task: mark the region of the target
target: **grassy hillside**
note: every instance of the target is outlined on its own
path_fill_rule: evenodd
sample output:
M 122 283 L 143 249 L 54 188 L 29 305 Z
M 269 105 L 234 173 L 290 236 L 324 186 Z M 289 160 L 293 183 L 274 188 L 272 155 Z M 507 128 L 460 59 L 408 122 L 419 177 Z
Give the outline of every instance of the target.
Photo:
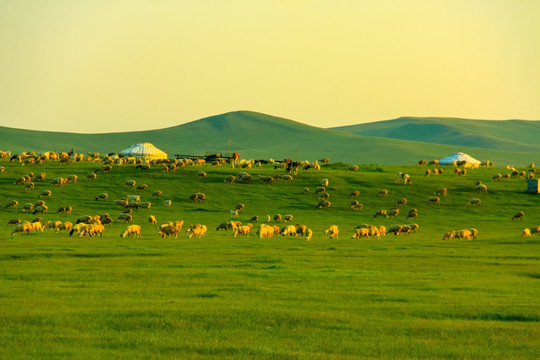
M 162 173 L 158 166 L 144 172 L 131 166 L 116 166 L 110 173 L 98 175 L 97 181 L 86 181 L 84 176 L 100 165 L 95 163 L 47 163 L 30 167 L 0 160 L 6 170 L 0 177 L 0 247 L 0 359 L 210 359 L 299 359 L 418 358 L 537 359 L 539 347 L 540 243 L 537 236 L 522 239 L 522 228 L 540 225 L 536 210 L 539 196 L 525 193 L 526 181 L 516 178 L 499 182 L 489 181 L 494 173 L 507 171 L 503 168 L 470 170 L 464 178 L 455 176 L 449 171 L 439 176 L 424 177 L 424 166 L 361 166 L 357 173 L 346 172 L 344 163 L 325 166 L 319 171 L 301 171 L 292 182 L 225 184 L 223 178 L 240 170 L 222 166 L 184 167 L 173 173 Z M 143 225 L 141 238 L 120 238 L 125 224 L 116 222 L 99 237 L 71 237 L 65 232 L 48 231 L 12 237 L 7 222 L 13 218 L 29 220 L 35 217 L 18 209 L 3 208 L 11 200 L 34 203 L 44 189 L 53 191 L 43 220 L 75 221 L 82 215 L 94 215 L 106 212 L 116 219 L 121 210 L 111 200 L 135 193 L 153 204 L 151 210 L 135 210 L 133 223 Z M 245 224 L 256 214 L 264 223 L 267 215 L 293 213 L 293 224 L 306 224 L 315 234 L 310 242 L 301 237 L 234 237 L 230 231 L 216 231 L 217 224 L 231 219 L 229 210 L 242 201 L 246 210 L 237 218 Z M 207 236 L 189 239 L 184 231 L 176 238 L 161 238 L 148 220 L 149 213 L 155 215 L 159 221 L 184 220 L 186 224 L 200 223 L 208 226 Z M 420 230 L 408 235 L 351 240 L 354 226 L 363 223 L 388 226 L 416 222 Z M 479 229 L 478 239 L 441 241 L 445 231 L 472 227 Z M 318 198 L 314 191 L 324 177 L 331 180 L 327 188 L 332 206 L 327 210 L 315 209 Z M 33 192 L 13 183 L 14 179 L 30 172 L 48 174 L 45 182 L 36 182 Z M 409 199 L 396 218 L 372 217 L 377 210 L 390 208 L 402 197 Z M 51 178 L 79 175 L 79 182 L 61 187 L 49 186 Z M 442 185 L 449 190 L 439 206 L 431 206 L 427 200 Z M 360 191 L 361 212 L 351 211 L 348 195 L 354 188 Z M 253 176 L 284 174 L 270 165 L 249 170 Z M 409 172 L 414 183 L 407 187 L 394 181 L 399 170 Z M 146 192 L 122 187 L 127 178 L 149 186 Z M 340 226 L 339 239 L 331 239 L 323 232 L 331 223 Z M 191 203 L 188 196 L 194 191 L 207 194 L 206 202 Z M 488 184 L 488 194 L 478 193 L 473 186 L 477 180 Z M 73 205 L 72 215 L 55 214 L 57 207 Z M 466 205 L 471 197 L 480 197 L 484 205 L 477 207 Z M 526 212 L 523 223 L 510 220 L 516 211 Z M 418 218 L 405 220 L 405 214 L 413 207 L 418 209 Z M 109 193 L 109 201 L 93 200 L 101 192 Z M 206 180 L 198 180 L 196 173 L 202 170 L 208 173 Z M 381 188 L 389 189 L 389 197 L 376 196 Z M 163 199 L 173 199 L 170 209 L 162 206 Z M 150 196 L 157 189 L 163 192 L 162 199 Z
M 384 137 L 430 143 L 456 145 L 510 151 L 540 151 L 540 143 L 538 139 L 540 132 L 540 121 L 531 121 L 513 120 L 503 121 L 473 120 L 454 118 L 425 118 L 403 117 L 398 119 L 371 123 L 339 127 L 333 129 L 345 131 L 364 136 Z
M 300 160 L 313 160 L 328 157 L 335 162 L 374 164 L 413 164 L 422 159 L 437 159 L 459 151 L 465 152 L 481 160 L 491 160 L 498 164 L 525 165 L 535 160 L 540 154 L 538 150 L 525 152 L 525 147 L 517 147 L 513 150 L 497 150 L 481 147 L 478 141 L 475 148 L 459 145 L 442 145 L 433 143 L 393 139 L 386 137 L 361 136 L 348 132 L 314 127 L 289 120 L 258 113 L 242 111 L 214 116 L 170 128 L 146 131 L 103 134 L 80 134 L 34 131 L 6 128 L 0 128 L 0 142 L 2 149 L 14 152 L 29 151 L 68 151 L 73 149 L 78 152 L 97 152 L 104 153 L 121 151 L 134 143 L 143 141 L 152 143 L 172 156 L 176 154 L 203 154 L 211 152 L 226 153 L 229 140 L 231 151 L 238 151 L 243 158 L 281 159 L 286 158 L 295 158 L 297 150 Z

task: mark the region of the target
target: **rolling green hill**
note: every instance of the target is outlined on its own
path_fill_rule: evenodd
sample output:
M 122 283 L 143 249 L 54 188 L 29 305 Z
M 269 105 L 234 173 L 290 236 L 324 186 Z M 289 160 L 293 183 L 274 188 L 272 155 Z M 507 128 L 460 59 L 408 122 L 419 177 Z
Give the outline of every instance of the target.
M 475 120 L 452 118 L 425 118 L 403 117 L 399 119 L 333 128 L 337 130 L 347 131 L 357 135 L 383 137 L 440 144 L 456 145 L 510 151 L 540 151 L 540 143 L 538 139 L 540 132 L 540 121 L 506 120 L 508 121 Z
M 460 143 L 452 144 L 434 144 L 427 135 L 434 130 L 424 130 L 425 136 L 414 141 L 393 138 L 383 131 L 377 134 L 375 129 L 362 135 L 344 131 L 352 127 L 336 129 L 326 129 L 310 126 L 290 120 L 254 112 L 238 111 L 205 118 L 181 125 L 163 129 L 132 132 L 97 134 L 83 134 L 26 130 L 0 127 L 0 150 L 8 150 L 14 153 L 25 151 L 68 151 L 72 149 L 77 152 L 119 152 L 137 142 L 150 142 L 168 153 L 171 158 L 175 154 L 203 154 L 216 152 L 226 153 L 230 141 L 230 151 L 238 151 L 243 158 L 255 158 L 270 159 L 295 158 L 297 151 L 299 160 L 313 160 L 328 157 L 334 162 L 377 164 L 408 164 L 415 163 L 420 159 L 439 159 L 457 151 L 465 152 L 480 160 L 492 160 L 499 164 L 509 164 L 520 166 L 532 161 L 539 156 L 540 146 L 533 146 L 534 131 L 530 128 L 524 128 L 522 137 L 531 143 L 528 147 L 521 143 L 512 150 L 507 147 L 499 150 L 477 141 L 467 142 L 476 146 L 464 146 Z M 508 125 L 509 141 L 517 137 L 520 130 Z M 479 133 L 486 133 L 485 128 L 490 128 L 489 121 L 477 127 Z M 384 122 L 387 130 L 393 122 Z M 475 136 L 472 132 L 461 136 Z M 446 126 L 450 127 L 451 123 L 449 119 Z M 517 122 L 526 124 L 530 122 Z

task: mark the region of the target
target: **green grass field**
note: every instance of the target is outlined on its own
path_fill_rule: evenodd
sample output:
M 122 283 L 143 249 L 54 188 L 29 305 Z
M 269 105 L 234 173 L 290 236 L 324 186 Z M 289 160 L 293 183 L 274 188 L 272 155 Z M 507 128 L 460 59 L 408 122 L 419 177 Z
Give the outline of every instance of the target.
M 445 168 L 444 175 L 424 177 L 425 167 L 403 166 L 360 166 L 359 172 L 346 172 L 347 164 L 334 164 L 318 170 L 301 171 L 292 183 L 261 184 L 256 175 L 283 174 L 269 165 L 248 170 L 255 178 L 252 184 L 224 184 L 224 176 L 241 171 L 227 166 L 184 167 L 173 173 L 163 174 L 158 165 L 145 173 L 131 166 L 117 166 L 108 174 L 99 174 L 96 182 L 86 181 L 86 174 L 101 166 L 94 163 L 47 163 L 30 167 L 0 160 L 6 169 L 0 178 L 0 359 L 354 359 L 358 358 L 403 359 L 537 359 L 540 352 L 540 237 L 520 237 L 523 228 L 540 226 L 538 212 L 539 196 L 525 193 L 526 181 L 516 178 L 499 182 L 489 181 L 494 173 L 508 171 L 501 168 L 469 170 L 466 177 L 454 177 L 452 168 Z M 35 202 L 43 189 L 53 191 L 44 220 L 76 221 L 79 216 L 109 213 L 114 219 L 121 211 L 112 201 L 128 194 L 142 194 L 142 200 L 153 202 L 151 210 L 135 210 L 133 223 L 143 225 L 141 238 L 120 238 L 126 224 L 116 223 L 105 230 L 103 237 L 80 237 L 49 231 L 12 237 L 9 219 L 31 220 L 34 216 L 19 210 L 25 202 Z M 244 223 L 254 214 L 265 221 L 268 214 L 294 214 L 293 223 L 305 224 L 314 231 L 313 239 L 277 236 L 271 239 L 233 237 L 231 232 L 216 231 L 217 224 L 230 220 L 230 210 L 241 201 L 247 208 L 238 218 Z M 185 227 L 197 222 L 208 226 L 207 236 L 188 239 L 185 231 L 177 238 L 159 238 L 155 225 L 148 224 L 148 214 L 156 215 L 158 221 L 185 220 Z M 419 232 L 400 236 L 389 235 L 380 239 L 351 239 L 354 227 L 362 222 L 388 226 L 418 222 Z M 47 178 L 30 191 L 12 183 L 16 177 L 31 173 L 47 172 Z M 318 199 L 314 192 L 323 177 L 331 181 L 327 188 L 332 206 L 327 210 L 315 209 Z M 476 240 L 441 240 L 446 231 L 473 227 L 480 231 Z M 403 196 L 409 201 L 396 218 L 373 218 L 377 209 L 390 208 Z M 78 174 L 79 182 L 61 187 L 48 186 L 52 178 Z M 442 197 L 440 206 L 431 206 L 426 199 L 440 186 L 448 187 L 448 196 Z M 351 211 L 348 195 L 352 189 L 359 189 L 363 212 Z M 145 192 L 124 189 L 123 184 L 129 178 L 149 185 Z M 394 183 L 399 170 L 410 174 L 414 183 L 410 186 Z M 340 227 L 340 239 L 330 239 L 323 231 L 332 223 Z M 207 195 L 205 203 L 190 203 L 189 194 L 200 191 Z M 488 186 L 488 194 L 479 194 L 473 186 L 479 179 Z M 73 215 L 55 214 L 59 206 L 73 205 Z M 415 221 L 405 221 L 405 214 L 413 207 L 419 210 Z M 525 211 L 524 222 L 510 221 L 516 211 Z M 466 205 L 471 197 L 482 198 L 482 207 Z M 93 200 L 101 191 L 110 194 L 107 202 Z M 19 209 L 3 208 L 12 199 L 19 200 Z M 208 172 L 207 180 L 199 180 L 196 175 L 201 170 Z M 383 188 L 389 189 L 389 197 L 375 196 Z M 161 199 L 150 197 L 158 189 L 164 193 Z M 172 208 L 162 206 L 164 199 L 172 199 Z

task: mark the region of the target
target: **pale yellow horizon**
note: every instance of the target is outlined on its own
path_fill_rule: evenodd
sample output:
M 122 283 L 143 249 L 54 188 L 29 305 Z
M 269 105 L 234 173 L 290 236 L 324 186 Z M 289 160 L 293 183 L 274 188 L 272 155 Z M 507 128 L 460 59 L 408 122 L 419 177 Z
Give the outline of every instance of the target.
M 324 128 L 385 120 L 406 116 L 453 117 L 496 120 L 514 119 L 540 120 L 540 1 L 530 0 L 225 0 L 188 1 L 182 0 L 79 1 L 51 0 L 46 1 L 4 0 L 0 7 L 0 125 L 25 129 L 93 133 L 145 130 L 168 127 L 231 111 L 248 110 L 281 117 Z

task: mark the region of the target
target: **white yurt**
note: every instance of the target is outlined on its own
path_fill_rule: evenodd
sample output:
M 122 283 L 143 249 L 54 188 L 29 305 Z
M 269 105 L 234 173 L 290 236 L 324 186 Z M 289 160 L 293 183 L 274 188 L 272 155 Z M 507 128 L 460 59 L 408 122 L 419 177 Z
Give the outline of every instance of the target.
M 164 152 L 157 148 L 153 144 L 146 142 L 140 142 L 142 143 L 137 143 L 122 151 L 118 154 L 127 157 L 134 157 L 138 159 L 150 160 L 159 159 L 167 159 L 167 153 Z
M 464 161 L 464 166 L 467 167 L 479 167 L 481 163 L 480 161 L 475 159 L 469 155 L 461 152 L 459 152 L 450 155 L 444 158 L 439 160 L 439 164 L 442 165 L 453 165 L 457 163 L 463 163 Z

